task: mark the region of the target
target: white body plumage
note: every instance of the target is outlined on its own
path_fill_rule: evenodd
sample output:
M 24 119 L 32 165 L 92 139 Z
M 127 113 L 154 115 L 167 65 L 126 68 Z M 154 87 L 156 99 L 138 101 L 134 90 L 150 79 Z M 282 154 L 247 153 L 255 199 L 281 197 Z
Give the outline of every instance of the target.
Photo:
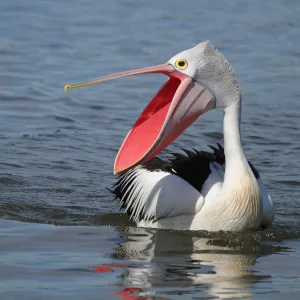
M 128 194 L 124 193 L 123 197 L 127 197 L 126 207 L 131 209 L 131 219 L 135 221 L 139 227 L 185 230 L 200 230 L 217 231 L 221 230 L 230 231 L 240 231 L 246 229 L 257 229 L 261 227 L 268 227 L 272 222 L 274 217 L 273 202 L 261 178 L 257 179 L 253 176 L 257 183 L 258 191 L 250 187 L 249 190 L 245 189 L 247 183 L 240 179 L 237 184 L 240 188 L 236 189 L 235 194 L 229 194 L 230 199 L 225 199 L 222 193 L 222 186 L 224 178 L 224 167 L 211 162 L 210 167 L 212 171 L 203 185 L 201 192 L 197 190 L 186 181 L 175 174 L 171 174 L 164 171 L 150 171 L 142 166 L 137 166 L 125 175 L 120 183 L 121 189 L 125 187 Z

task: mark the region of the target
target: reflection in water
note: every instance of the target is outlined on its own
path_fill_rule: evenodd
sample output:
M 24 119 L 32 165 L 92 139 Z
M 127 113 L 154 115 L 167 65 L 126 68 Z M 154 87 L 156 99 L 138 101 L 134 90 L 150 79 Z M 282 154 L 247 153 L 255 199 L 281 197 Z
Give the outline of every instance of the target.
M 160 231 L 132 227 L 120 230 L 125 233 L 125 240 L 115 251 L 114 255 L 120 258 L 129 260 L 133 263 L 124 272 L 123 284 L 130 287 L 154 289 L 163 286 L 168 288 L 166 294 L 177 294 L 180 288 L 188 288 L 193 287 L 193 294 L 197 290 L 207 293 L 211 296 L 227 298 L 238 297 L 250 297 L 253 282 L 267 278 L 263 276 L 254 275 L 250 267 L 254 265 L 260 253 L 269 254 L 275 251 L 269 244 L 261 244 L 260 239 L 251 233 L 236 235 L 222 234 L 211 236 L 197 236 L 193 233 L 160 230 Z
M 223 246 L 214 244 L 214 239 L 201 238 L 194 241 L 194 248 L 196 252 L 191 255 L 192 258 L 195 264 L 209 266 L 213 267 L 213 273 L 201 274 L 196 275 L 192 274 L 193 282 L 196 283 L 206 282 L 211 284 L 208 292 L 214 296 L 231 297 L 234 295 L 240 297 L 250 296 L 249 288 L 252 282 L 245 280 L 251 276 L 252 270 L 246 268 L 249 266 L 254 265 L 257 257 L 254 253 L 246 254 L 239 254 L 238 247 L 232 249 L 225 241 Z

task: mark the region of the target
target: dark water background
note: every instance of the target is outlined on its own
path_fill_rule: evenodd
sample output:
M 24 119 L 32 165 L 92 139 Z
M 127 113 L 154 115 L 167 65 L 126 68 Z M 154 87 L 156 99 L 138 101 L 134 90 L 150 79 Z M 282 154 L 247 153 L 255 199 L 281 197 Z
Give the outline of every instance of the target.
M 288 296 L 298 298 L 300 278 L 300 174 L 300 125 L 300 4 L 298 0 L 282 1 L 195 1 L 139 1 L 19 0 L 13 1 L 1 0 L 0 5 L 0 216 L 0 299 L 127 299 L 115 294 L 126 288 L 139 288 L 132 299 L 172 299 L 233 298 L 282 299 Z M 243 112 L 242 131 L 245 152 L 260 172 L 276 204 L 276 219 L 273 227 L 265 232 L 234 234 L 187 233 L 138 229 L 120 214 L 116 203 L 105 188 L 111 186 L 115 179 L 112 173 L 113 160 L 121 143 L 134 121 L 165 79 L 158 75 L 134 77 L 64 93 L 63 86 L 114 72 L 161 63 L 177 53 L 207 39 L 211 40 L 233 64 L 243 90 Z M 197 121 L 170 149 L 177 150 L 181 147 L 205 148 L 209 144 L 222 141 L 221 112 L 211 112 Z M 126 265 L 107 273 L 93 273 L 93 267 L 106 263 L 120 263 Z

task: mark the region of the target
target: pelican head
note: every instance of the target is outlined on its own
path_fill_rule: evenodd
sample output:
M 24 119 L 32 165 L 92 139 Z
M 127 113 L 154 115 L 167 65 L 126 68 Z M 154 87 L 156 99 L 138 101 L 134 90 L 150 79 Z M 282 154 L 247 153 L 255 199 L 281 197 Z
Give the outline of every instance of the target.
M 114 163 L 114 172 L 117 173 L 125 171 L 138 164 L 144 163 L 158 154 L 176 139 L 188 127 L 201 115 L 210 110 L 217 108 L 225 109 L 230 106 L 240 101 L 240 92 L 236 77 L 230 64 L 214 46 L 209 41 L 199 43 L 196 47 L 184 51 L 174 56 L 166 63 L 160 65 L 113 74 L 75 85 L 65 85 L 65 91 L 69 88 L 77 88 L 122 77 L 143 74 L 159 73 L 164 74 L 169 78 L 146 107 L 134 124 L 121 146 Z

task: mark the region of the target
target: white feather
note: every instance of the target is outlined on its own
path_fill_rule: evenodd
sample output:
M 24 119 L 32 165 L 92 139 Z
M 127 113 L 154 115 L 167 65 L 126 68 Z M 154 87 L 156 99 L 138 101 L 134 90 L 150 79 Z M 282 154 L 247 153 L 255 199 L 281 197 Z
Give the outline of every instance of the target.
M 137 166 L 133 170 L 130 175 L 123 178 L 121 190 L 127 184 L 128 191 L 124 195 L 121 200 L 124 201 L 127 195 L 127 203 L 126 201 L 127 210 L 131 207 L 132 211 L 131 217 L 136 223 L 139 219 L 139 215 L 144 215 L 143 220 L 147 221 L 151 219 L 157 220 L 161 218 L 172 217 L 179 215 L 195 215 L 200 210 L 204 203 L 204 199 L 202 195 L 186 181 L 179 177 L 170 173 L 161 171 L 149 171 L 141 166 Z M 128 180 L 133 180 L 128 186 Z
M 218 164 L 213 162 L 211 162 L 210 165 L 211 172 L 206 181 L 204 183 L 201 192 L 205 198 L 215 185 L 219 186 L 223 181 L 224 179 L 224 169 L 223 165 Z
M 219 200 L 224 178 L 224 166 L 216 163 L 210 163 L 211 172 L 204 184 L 200 193 L 189 183 L 178 176 L 164 171 L 150 171 L 142 166 L 137 166 L 124 177 L 121 184 L 121 189 L 128 188 L 121 201 L 126 201 L 127 211 L 131 208 L 131 219 L 136 222 L 139 227 L 186 229 L 194 230 L 200 228 L 208 230 L 215 230 L 214 225 L 210 224 L 212 216 L 207 215 L 207 211 L 209 211 L 220 205 Z M 269 194 L 267 189 L 264 185 L 261 178 L 258 178 L 258 184 L 263 204 L 263 225 L 267 226 L 271 224 L 274 217 L 273 202 Z M 142 221 L 139 216 L 143 216 Z

